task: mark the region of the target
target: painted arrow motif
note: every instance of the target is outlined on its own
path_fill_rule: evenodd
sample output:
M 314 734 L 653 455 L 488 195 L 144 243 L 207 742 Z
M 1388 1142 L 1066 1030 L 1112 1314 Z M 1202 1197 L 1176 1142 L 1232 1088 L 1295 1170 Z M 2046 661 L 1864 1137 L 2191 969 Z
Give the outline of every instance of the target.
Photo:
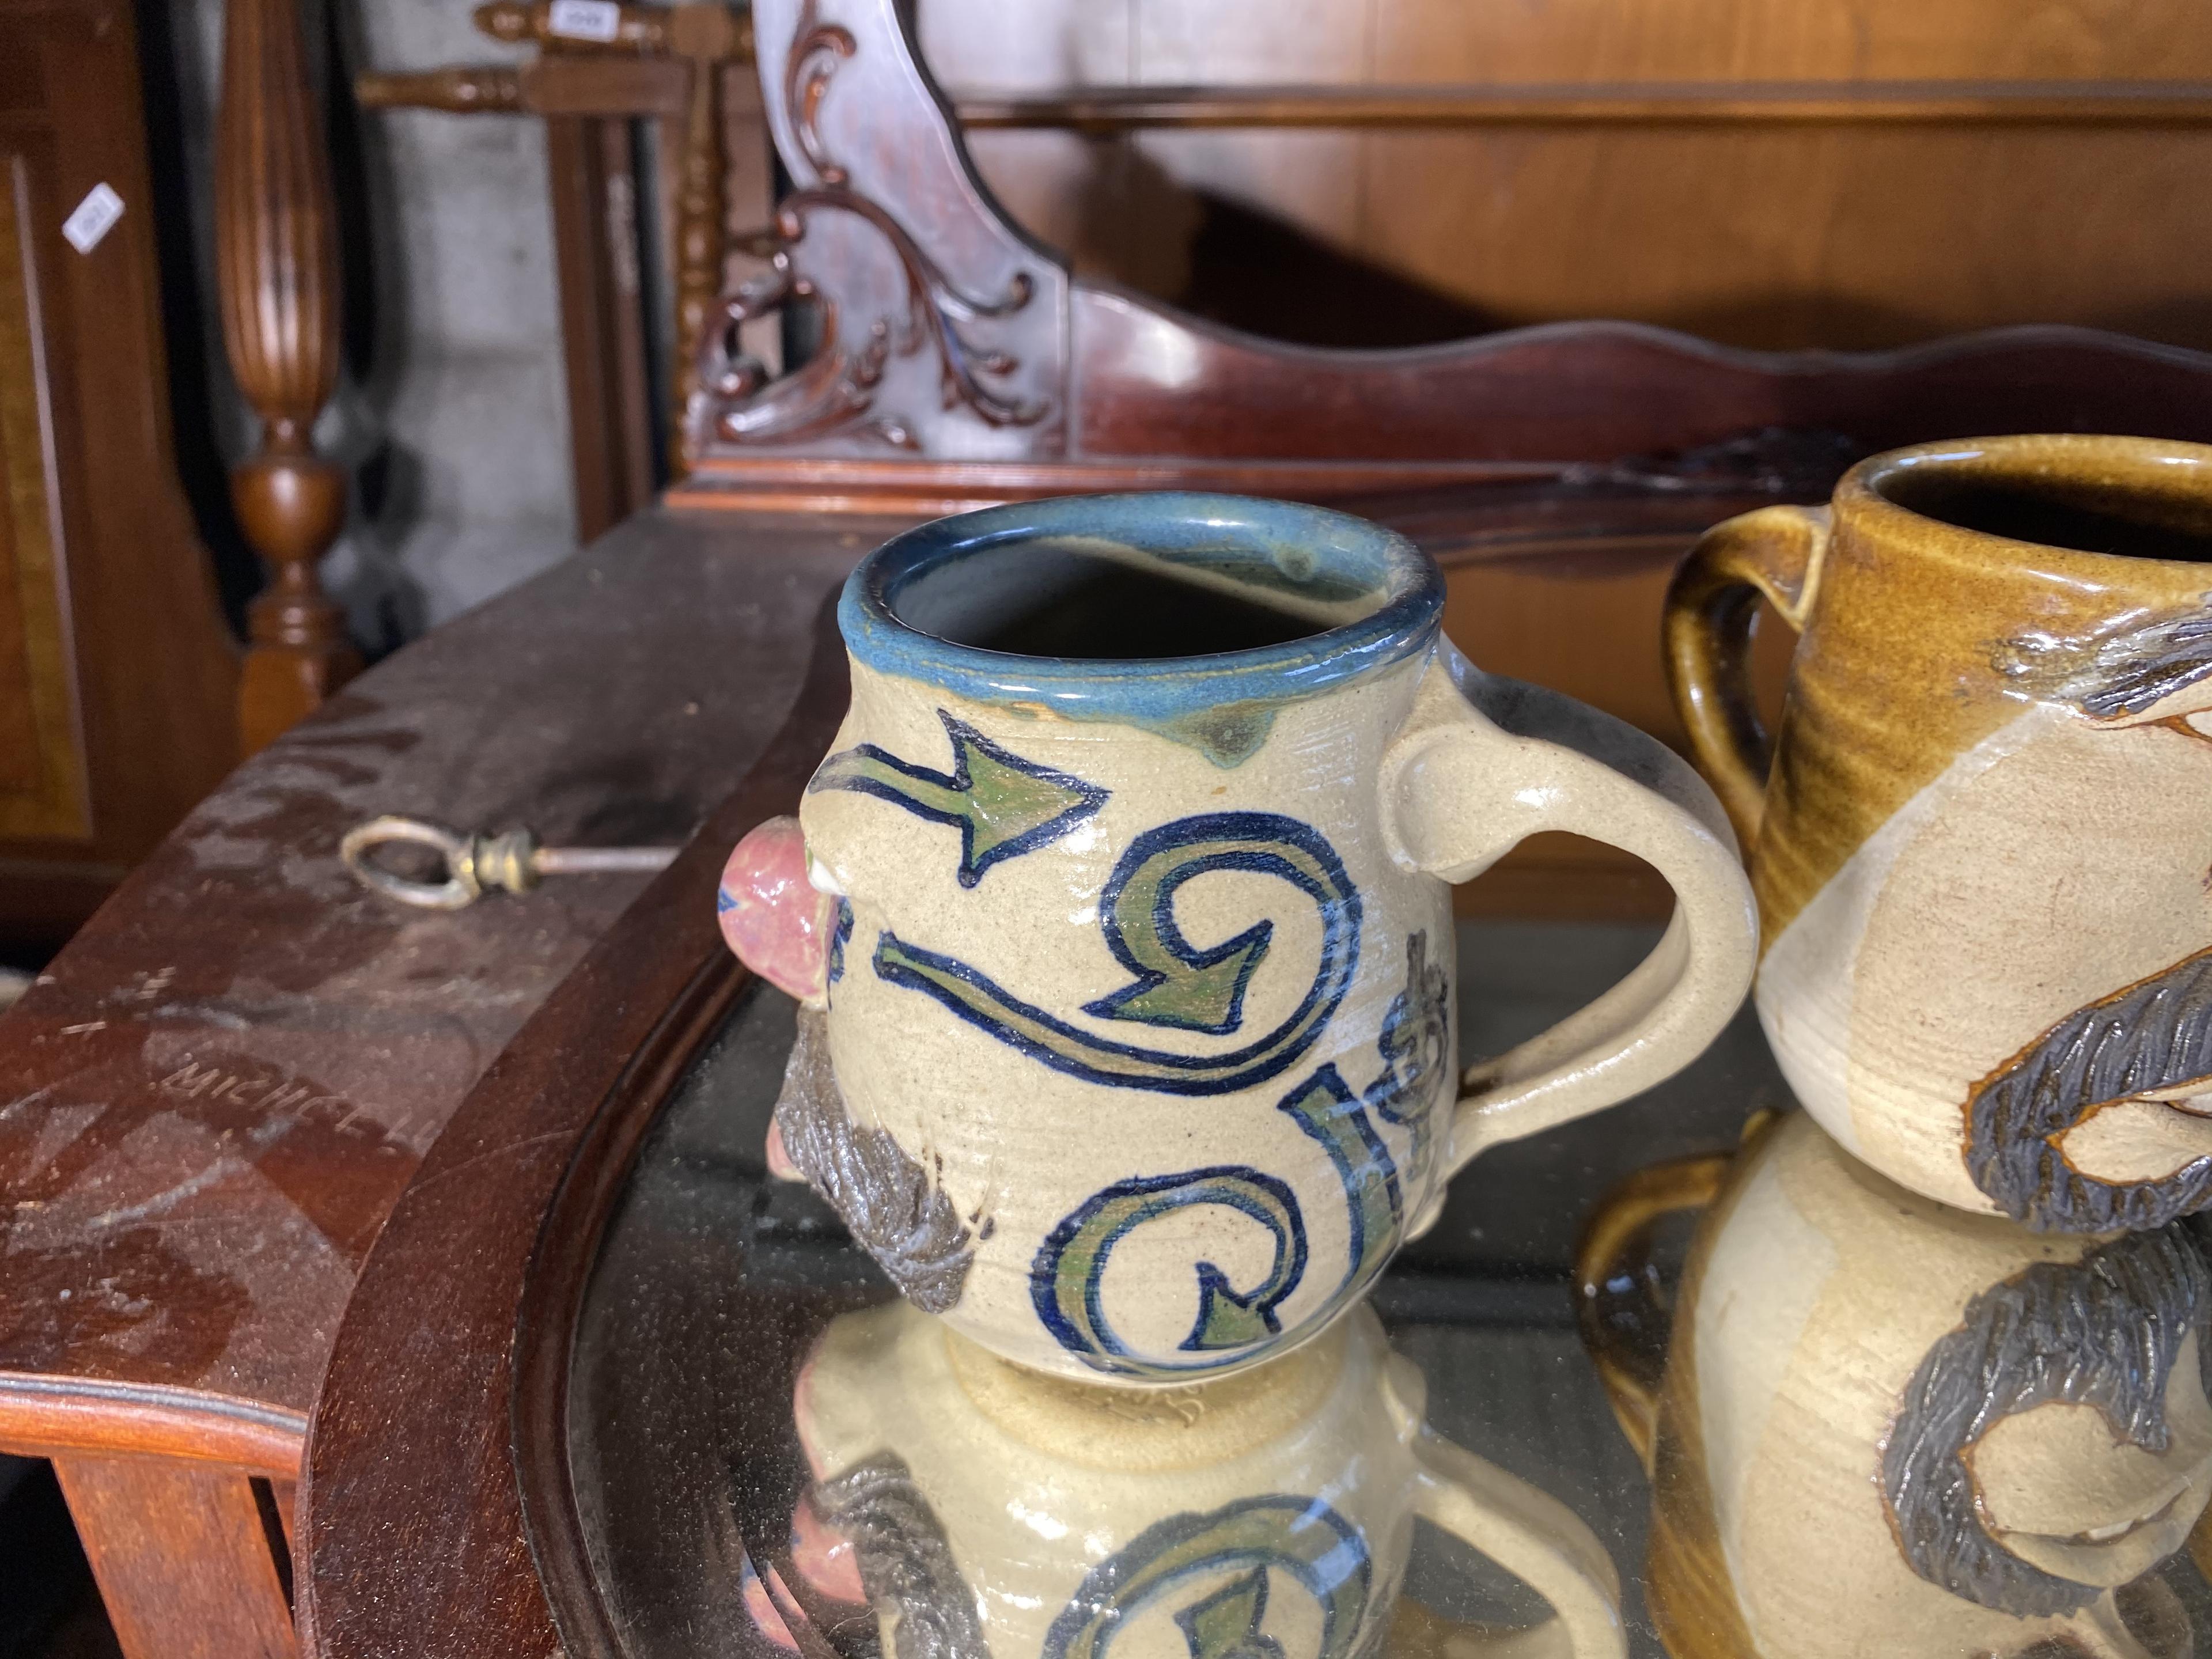
M 1268 1568 L 1261 1564 L 1175 1615 L 1192 1659 L 1284 1659 L 1282 1645 L 1261 1630 L 1267 1613 Z
M 1237 869 L 1270 874 L 1290 883 L 1316 903 L 1323 926 L 1316 975 L 1297 1006 L 1276 1028 L 1253 1042 L 1223 1054 L 1196 1055 L 1115 1042 L 1083 1030 L 1012 995 L 971 965 L 882 933 L 873 955 L 874 969 L 885 981 L 925 991 L 965 1020 L 1054 1069 L 1102 1085 L 1190 1095 L 1224 1093 L 1265 1082 L 1293 1065 L 1318 1037 L 1345 995 L 1358 968 L 1361 908 L 1357 891 L 1328 840 L 1303 823 L 1275 813 L 1229 812 L 1178 819 L 1139 836 L 1116 864 L 1100 915 L 1109 945 L 1138 980 L 1086 1010 L 1205 1030 L 1233 1030 L 1241 1019 L 1242 984 L 1262 956 L 1270 936 L 1265 923 L 1206 951 L 1194 951 L 1176 929 L 1168 908 L 1180 883 L 1212 870 Z
M 1296 862 L 1297 853 L 1270 826 L 1228 822 L 1258 816 L 1239 813 L 1172 823 L 1139 836 L 1118 863 L 1101 897 L 1102 924 L 1108 945 L 1121 965 L 1137 976 L 1132 984 L 1086 1005 L 1085 1011 L 1095 1016 L 1225 1036 L 1239 1029 L 1246 987 L 1271 945 L 1273 924 L 1264 921 L 1218 946 L 1199 951 L 1183 937 L 1174 916 L 1176 893 L 1189 879 L 1214 872 L 1234 870 L 1279 875 L 1324 900 L 1327 884 L 1314 882 L 1315 865 Z
M 1045 1241 L 1030 1273 L 1033 1303 L 1040 1317 L 1062 1345 L 1102 1371 L 1155 1377 L 1216 1368 L 1224 1362 L 1218 1357 L 1190 1362 L 1153 1362 L 1135 1358 L 1109 1325 L 1103 1307 L 1103 1281 L 1111 1252 L 1127 1234 L 1148 1223 L 1191 1206 L 1218 1206 L 1239 1212 L 1266 1227 L 1274 1240 L 1272 1264 L 1259 1283 L 1240 1292 L 1212 1261 L 1197 1262 L 1200 1304 L 1192 1332 L 1180 1346 L 1187 1352 L 1215 1355 L 1268 1339 L 1280 1329 L 1274 1310 L 1302 1280 L 1307 1258 L 1306 1231 L 1294 1195 L 1286 1183 L 1259 1171 L 1237 1166 L 1218 1166 L 1166 1176 L 1132 1178 L 1101 1190 L 1058 1224 Z
M 1022 759 L 940 709 L 938 714 L 951 741 L 954 765 L 951 774 L 939 773 L 902 760 L 872 744 L 831 754 L 808 784 L 809 793 L 842 789 L 890 801 L 924 819 L 957 826 L 963 837 L 957 878 L 963 887 L 974 888 L 992 865 L 1048 845 L 1100 810 L 1110 792 L 1068 774 Z
M 1319 1497 L 1269 1493 L 1239 1498 L 1212 1512 L 1183 1511 L 1156 1522 L 1090 1571 L 1049 1628 L 1042 1646 L 1042 1659 L 1107 1659 L 1116 1638 L 1140 1609 L 1160 1603 L 1180 1586 L 1218 1582 L 1225 1570 L 1271 1569 L 1301 1587 L 1320 1612 L 1318 1638 L 1305 1637 L 1302 1650 L 1315 1659 L 1348 1659 L 1354 1652 L 1379 1650 L 1370 1617 L 1372 1604 L 1389 1605 L 1376 1591 L 1374 1567 L 1365 1537 L 1359 1528 Z M 1221 1623 L 1208 1621 L 1209 1633 L 1234 1640 L 1230 1603 L 1216 1594 L 1209 1601 L 1221 1604 Z M 1237 1612 L 1249 1613 L 1244 1629 L 1255 1629 L 1264 1607 L 1255 1593 Z M 1194 1621 L 1182 1625 L 1194 1655 L 1200 1650 Z
M 1326 1063 L 1305 1083 L 1277 1104 L 1325 1149 L 1342 1183 L 1349 1209 L 1348 1265 L 1346 1278 L 1330 1300 L 1304 1322 L 1310 1326 L 1327 1322 L 1344 1303 L 1360 1291 L 1396 1249 L 1402 1221 L 1403 1200 L 1395 1163 L 1370 1120 L 1363 1103 L 1345 1083 L 1334 1063 Z
M 1061 1345 L 1100 1371 L 1160 1378 L 1218 1368 L 1282 1333 L 1277 1310 L 1303 1280 L 1308 1252 L 1304 1222 L 1294 1194 L 1279 1178 L 1238 1166 L 1217 1166 L 1181 1173 L 1124 1180 L 1092 1195 L 1049 1233 L 1030 1267 L 1031 1301 L 1041 1320 Z M 1213 1261 L 1198 1260 L 1199 1313 L 1182 1351 L 1209 1357 L 1192 1361 L 1164 1361 L 1135 1356 L 1113 1328 L 1103 1306 L 1103 1281 L 1111 1253 L 1125 1236 L 1146 1224 L 1194 1204 L 1234 1208 L 1268 1228 L 1276 1241 L 1272 1267 L 1255 1285 L 1239 1291 Z M 1326 1063 L 1277 1105 L 1325 1150 L 1341 1185 L 1348 1208 L 1347 1267 L 1343 1279 L 1325 1303 L 1302 1320 L 1301 1329 L 1323 1325 L 1365 1286 L 1395 1250 L 1402 1228 L 1403 1199 L 1396 1166 L 1361 1102 L 1332 1063 Z

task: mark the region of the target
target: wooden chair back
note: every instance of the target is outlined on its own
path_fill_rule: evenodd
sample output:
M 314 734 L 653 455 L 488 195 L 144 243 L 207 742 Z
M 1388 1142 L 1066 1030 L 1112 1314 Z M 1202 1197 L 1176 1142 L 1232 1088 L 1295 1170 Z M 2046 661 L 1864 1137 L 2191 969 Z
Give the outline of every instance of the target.
M 789 189 L 761 250 L 769 269 L 730 292 L 702 334 L 685 434 L 691 471 L 670 501 L 690 509 L 936 512 L 1024 495 L 1152 488 L 1205 488 L 1350 503 L 1413 526 L 1447 566 L 1453 636 L 1488 667 L 1543 679 L 1680 744 L 1656 645 L 1659 599 L 1672 565 L 1698 527 L 1764 501 L 1819 499 L 1853 458 L 1904 443 L 2006 429 L 2092 429 L 2212 438 L 2212 355 L 2080 326 L 2020 325 L 1876 352 L 1752 351 L 1636 322 L 1556 322 L 1403 349 L 1323 349 L 1242 334 L 1075 268 L 1008 216 L 976 168 L 960 110 L 925 64 L 902 0 L 756 0 L 751 15 L 763 106 Z M 1815 88 L 1422 91 L 1120 88 L 1021 101 L 967 97 L 975 124 L 1370 125 L 1423 122 L 1490 129 L 1577 123 L 1620 133 L 1638 123 L 1851 123 L 1868 109 L 1906 121 L 2099 131 L 2129 122 L 2196 131 L 2212 118 L 2206 88 L 2108 83 L 2002 88 L 1878 86 L 1861 100 Z M 1468 902 L 1489 908 L 1657 908 L 1664 896 L 1633 866 L 1581 845 L 1534 848 Z M 813 348 L 780 375 L 746 349 L 747 332 L 775 318 Z M 1765 696 L 1777 696 L 1788 641 L 1769 639 L 1759 669 Z
M 690 426 L 694 496 L 938 502 L 1039 491 L 1188 482 L 1328 496 L 1429 485 L 1564 482 L 1591 465 L 1708 449 L 1774 428 L 1835 432 L 1865 450 L 1974 429 L 2099 427 L 2197 436 L 2212 427 L 2203 396 L 2212 357 L 2094 331 L 2033 326 L 1982 332 L 1881 354 L 1748 353 L 1649 326 L 1591 321 L 1507 331 L 1450 345 L 1383 351 L 1320 351 L 1238 335 L 1073 270 L 1011 219 L 980 179 L 956 112 L 924 65 L 898 0 L 759 0 L 751 13 L 764 108 L 791 190 L 778 209 L 769 275 L 729 295 L 703 346 Z M 2110 86 L 1984 97 L 1952 94 L 1952 117 L 2091 125 L 2144 110 L 2144 89 Z M 727 337 L 726 326 L 797 307 L 821 344 L 804 364 L 773 377 Z M 1273 116 L 1250 94 L 1185 94 L 1183 119 L 1320 119 L 1315 102 Z M 2150 118 L 2168 125 L 2212 121 L 2212 95 L 2167 87 Z M 1620 93 L 1595 100 L 1588 120 L 1649 117 L 1656 94 Z M 1514 118 L 1510 96 L 1462 97 L 1457 119 Z M 1769 89 L 1766 113 L 1810 94 Z M 1119 94 L 1125 115 L 1151 92 Z

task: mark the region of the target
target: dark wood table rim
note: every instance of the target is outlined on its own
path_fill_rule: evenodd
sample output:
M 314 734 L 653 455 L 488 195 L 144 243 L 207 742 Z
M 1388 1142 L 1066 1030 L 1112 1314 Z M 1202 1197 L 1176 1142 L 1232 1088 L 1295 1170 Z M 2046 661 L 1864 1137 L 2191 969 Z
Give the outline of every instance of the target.
M 309 1431 L 297 1540 L 298 1625 L 307 1652 L 325 1656 L 615 1653 L 621 1650 L 589 1565 L 565 1447 L 568 1374 L 574 1318 L 609 1214 L 659 1107 L 750 980 L 721 945 L 711 902 L 728 848 L 757 822 L 791 810 L 845 713 L 846 659 L 835 626 L 833 591 L 818 613 L 813 656 L 792 713 L 754 769 L 519 1033 L 459 1109 L 394 1211 L 362 1267 Z M 455 1205 L 441 1188 L 455 1178 L 468 1183 L 469 1202 Z M 486 1436 L 486 1423 L 511 1424 L 511 1435 Z
M 48 1376 L 0 1371 L 0 1395 L 6 1399 L 10 1442 L 50 1455 L 79 1452 L 112 1457 L 125 1444 L 131 1455 L 187 1460 L 240 1469 L 278 1481 L 292 1482 L 299 1474 L 299 1448 L 307 1425 L 300 1413 L 211 1391 L 73 1376 Z

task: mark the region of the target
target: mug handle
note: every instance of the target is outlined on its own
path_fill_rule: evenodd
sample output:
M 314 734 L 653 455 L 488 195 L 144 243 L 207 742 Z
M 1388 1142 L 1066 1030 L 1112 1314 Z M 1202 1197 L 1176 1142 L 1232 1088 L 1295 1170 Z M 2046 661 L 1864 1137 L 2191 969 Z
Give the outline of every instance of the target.
M 1663 1374 L 1672 1322 L 1651 1279 L 1648 1254 L 1652 1227 L 1668 1215 L 1709 1207 L 1718 1194 L 1733 1157 L 1722 1153 L 1692 1156 L 1663 1162 L 1637 1171 L 1608 1193 L 1594 1211 L 1577 1246 L 1575 1267 L 1578 1321 L 1582 1339 L 1623 1431 L 1648 1472 L 1651 1465 L 1656 1432 L 1659 1385 Z
M 1618 1571 L 1610 1556 L 1582 1519 L 1559 1500 L 1424 1427 L 1413 1442 L 1419 1472 L 1415 1513 L 1463 1541 L 1535 1590 L 1553 1608 L 1553 1617 L 1528 1631 L 1494 1630 L 1442 1621 L 1441 1659 L 1624 1659 L 1626 1651 Z
M 1384 755 L 1381 775 L 1386 838 L 1395 863 L 1455 883 L 1471 878 L 1531 833 L 1563 830 L 1616 846 L 1656 867 L 1678 900 L 1667 931 L 1648 957 L 1611 989 L 1544 1032 L 1468 1071 L 1451 1121 L 1444 1170 L 1453 1174 L 1481 1152 L 1614 1104 L 1671 1076 L 1699 1055 L 1737 1011 L 1753 980 L 1758 939 L 1757 914 L 1729 825 L 1711 792 L 1685 762 L 1637 728 L 1553 691 L 1480 672 L 1449 644 L 1422 680 L 1409 718 Z
M 1705 532 L 1677 569 L 1665 599 L 1662 630 L 1668 681 L 1698 765 L 1718 794 L 1747 856 L 1758 840 L 1771 746 L 1750 692 L 1749 650 L 1758 599 L 1764 596 L 1792 629 L 1802 634 L 1830 538 L 1831 513 L 1826 507 L 1773 506 L 1729 519 Z

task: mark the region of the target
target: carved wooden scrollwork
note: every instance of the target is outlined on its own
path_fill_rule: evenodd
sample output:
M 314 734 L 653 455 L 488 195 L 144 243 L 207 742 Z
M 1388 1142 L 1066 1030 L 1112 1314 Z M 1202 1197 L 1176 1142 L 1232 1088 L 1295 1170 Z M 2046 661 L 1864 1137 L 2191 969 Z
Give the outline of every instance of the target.
M 872 416 L 872 395 L 889 358 L 933 349 L 939 367 L 940 408 L 965 407 L 990 426 L 1024 426 L 1042 419 L 1049 409 L 1046 401 L 1009 397 L 989 383 L 1020 367 L 1011 353 L 976 345 L 961 328 L 963 323 L 1010 317 L 1030 302 L 1034 287 L 1027 273 L 1017 273 L 1000 298 L 985 301 L 962 292 L 883 208 L 841 187 L 828 186 L 794 192 L 781 204 L 775 233 L 750 244 L 770 259 L 773 273 L 728 296 L 702 355 L 701 383 L 714 420 L 712 436 L 730 442 L 812 440 L 848 428 L 910 452 L 921 447 L 911 425 L 893 416 Z M 896 254 L 907 277 L 908 304 L 902 318 L 875 318 L 858 339 L 840 339 L 836 301 L 792 270 L 791 250 L 805 236 L 808 213 L 819 210 L 852 213 L 875 227 Z M 820 319 L 820 344 L 805 366 L 771 388 L 763 368 L 737 345 L 742 324 L 776 312 L 794 300 L 814 303 Z
M 763 441 L 805 442 L 842 431 L 858 432 L 902 450 L 918 447 L 910 429 L 893 418 L 870 416 L 871 398 L 890 352 L 890 325 L 879 319 L 858 342 L 841 338 L 842 320 L 836 302 L 818 295 L 811 283 L 793 274 L 787 247 L 781 238 L 769 234 L 747 244 L 769 259 L 770 270 L 723 300 L 721 315 L 702 354 L 698 374 L 702 410 L 694 418 L 711 421 L 708 436 L 733 444 Z M 738 343 L 740 328 L 747 322 L 775 315 L 794 300 L 815 304 L 819 321 L 818 344 L 805 363 L 787 377 L 773 380 L 758 360 L 743 352 Z
M 821 23 L 813 0 L 801 12 L 799 32 L 787 61 L 785 77 L 786 101 L 800 146 L 824 185 L 843 185 L 849 176 L 823 149 L 819 133 L 820 105 L 840 61 L 854 57 L 858 46 L 851 31 L 839 25 Z
M 820 0 L 768 0 L 754 12 L 764 84 L 777 140 L 797 185 L 781 202 L 773 226 L 740 244 L 769 262 L 769 272 L 726 295 L 697 339 L 696 388 L 688 416 L 694 451 L 786 445 L 968 457 L 1054 454 L 1063 448 L 1060 386 L 1064 375 L 1066 271 L 1009 227 L 975 179 L 936 94 L 905 37 L 894 0 L 858 0 L 854 27 L 822 18 Z M 810 308 L 817 343 L 806 363 L 777 380 L 738 344 L 740 325 L 798 305 Z M 881 141 L 902 130 L 882 108 L 927 100 L 935 144 Z M 905 218 L 885 209 L 884 200 L 902 203 Z

